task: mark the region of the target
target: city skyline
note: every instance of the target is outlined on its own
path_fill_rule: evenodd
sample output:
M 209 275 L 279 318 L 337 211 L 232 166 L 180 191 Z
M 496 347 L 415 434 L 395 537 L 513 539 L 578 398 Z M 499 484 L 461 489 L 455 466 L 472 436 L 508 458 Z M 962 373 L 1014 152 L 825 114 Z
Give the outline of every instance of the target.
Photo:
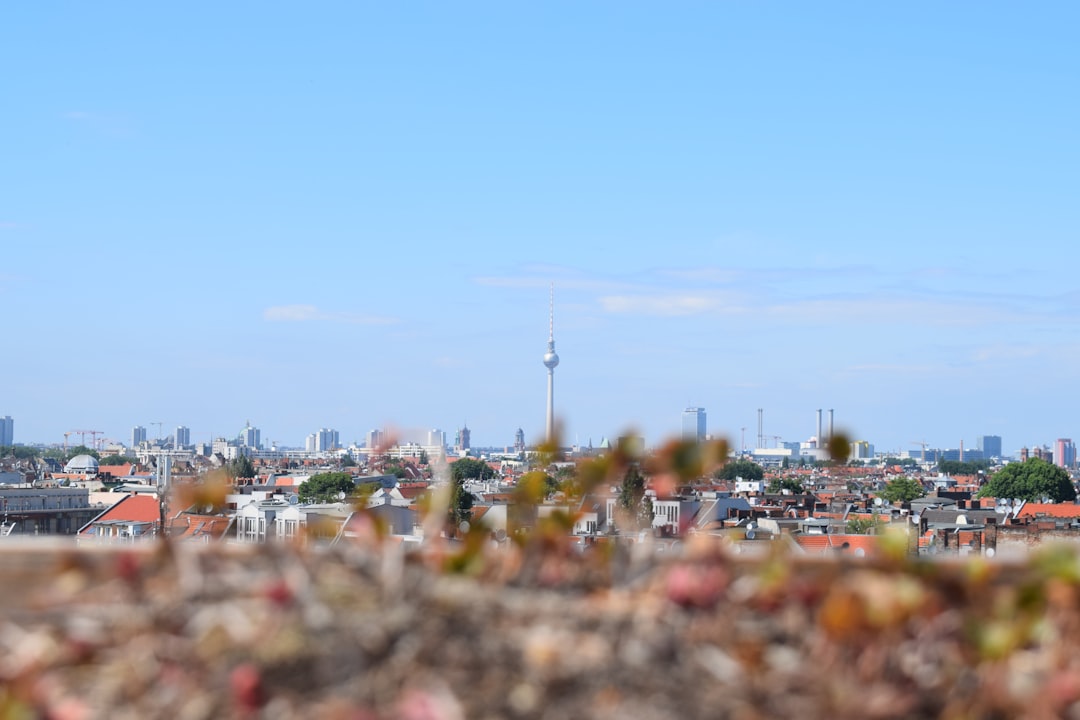
M 18 69 L 5 83 L 7 141 L 0 166 L 0 297 L 11 347 L 1 364 L 0 412 L 15 419 L 15 441 L 60 442 L 72 428 L 93 428 L 123 442 L 136 424 L 157 436 L 183 423 L 195 442 L 235 434 L 250 417 L 264 436 L 298 447 L 316 428 L 337 428 L 350 443 L 374 427 L 440 427 L 452 434 L 467 416 L 476 446 L 512 446 L 519 426 L 530 445 L 545 436 L 545 414 L 537 356 L 550 284 L 559 289 L 559 420 L 565 445 L 638 432 L 651 444 L 679 435 L 686 398 L 709 411 L 709 432 L 736 443 L 764 407 L 764 437 L 806 440 L 817 408 L 836 408 L 836 429 L 885 449 L 972 446 L 986 432 L 1004 438 L 1003 452 L 1077 436 L 1064 389 L 1076 385 L 1080 295 L 1076 291 L 1080 98 L 1070 90 L 1080 59 L 1072 34 L 1080 8 L 1070 3 L 854 6 L 849 3 L 629 7 L 622 3 L 400 7 L 332 2 L 322 7 L 161 7 L 119 2 L 54 10 L 31 3 L 5 8 L 0 63 Z

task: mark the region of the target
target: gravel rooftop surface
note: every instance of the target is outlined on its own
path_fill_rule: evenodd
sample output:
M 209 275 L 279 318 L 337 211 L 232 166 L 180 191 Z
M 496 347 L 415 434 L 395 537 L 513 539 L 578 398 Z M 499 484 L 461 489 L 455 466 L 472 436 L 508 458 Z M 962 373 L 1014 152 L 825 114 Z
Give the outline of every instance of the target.
M 983 561 L 921 562 L 908 560 L 902 547 L 874 559 L 808 558 L 781 553 L 747 558 L 701 538 L 677 555 L 615 545 L 580 553 L 556 542 L 496 548 L 485 545 L 429 548 L 424 554 L 407 555 L 395 544 L 315 550 L 273 545 L 254 549 L 158 545 L 121 549 L 89 549 L 13 543 L 0 552 L 0 718 L 320 718 L 436 720 L 467 718 L 719 718 L 1080 717 L 1080 567 L 1073 553 L 1049 549 L 1021 565 Z

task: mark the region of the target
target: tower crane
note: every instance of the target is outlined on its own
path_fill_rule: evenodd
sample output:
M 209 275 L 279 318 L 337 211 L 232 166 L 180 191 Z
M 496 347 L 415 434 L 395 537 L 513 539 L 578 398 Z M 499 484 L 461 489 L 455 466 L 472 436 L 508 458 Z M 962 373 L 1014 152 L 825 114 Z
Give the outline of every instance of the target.
M 67 451 L 68 445 L 68 436 L 75 434 L 79 434 L 81 438 L 81 445 L 85 447 L 92 447 L 96 442 L 96 436 L 105 434 L 103 431 L 91 430 L 73 430 L 64 433 L 65 441 L 65 452 Z M 86 445 L 86 436 L 91 435 L 91 445 Z
M 774 435 L 775 436 L 772 436 L 774 440 L 774 447 L 778 448 L 780 443 L 782 439 L 782 436 L 778 436 Z
M 156 425 L 158 428 L 157 436 L 156 439 L 159 440 L 161 439 L 161 430 L 164 422 L 150 422 L 149 425 Z
M 930 443 L 923 441 L 911 441 L 911 445 L 917 445 L 921 446 L 922 453 L 921 456 L 921 460 L 924 464 L 926 461 L 926 450 Z

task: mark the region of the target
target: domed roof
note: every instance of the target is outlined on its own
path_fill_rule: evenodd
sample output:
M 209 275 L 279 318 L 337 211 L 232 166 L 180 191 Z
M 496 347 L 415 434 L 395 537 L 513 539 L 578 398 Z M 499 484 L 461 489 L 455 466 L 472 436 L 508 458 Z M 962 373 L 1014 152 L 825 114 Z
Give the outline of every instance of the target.
M 98 471 L 99 463 L 93 456 L 85 454 L 74 456 L 65 466 L 63 471 L 67 473 L 96 474 Z

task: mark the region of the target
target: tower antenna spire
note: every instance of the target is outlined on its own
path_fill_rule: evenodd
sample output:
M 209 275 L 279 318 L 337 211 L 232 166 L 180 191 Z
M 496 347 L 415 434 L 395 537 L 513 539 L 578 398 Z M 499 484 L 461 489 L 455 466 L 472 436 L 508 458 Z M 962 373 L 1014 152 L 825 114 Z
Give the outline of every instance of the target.
M 554 413 L 553 382 L 554 369 L 559 363 L 559 358 L 555 351 L 553 328 L 554 307 L 553 303 L 554 293 L 554 283 L 552 282 L 550 287 L 549 308 L 549 337 L 546 354 L 544 356 L 544 364 L 548 371 L 546 427 L 546 443 L 550 444 L 554 439 Z
M 552 282 L 550 286 L 549 315 L 549 344 L 553 344 L 553 335 L 554 313 L 554 283 Z

